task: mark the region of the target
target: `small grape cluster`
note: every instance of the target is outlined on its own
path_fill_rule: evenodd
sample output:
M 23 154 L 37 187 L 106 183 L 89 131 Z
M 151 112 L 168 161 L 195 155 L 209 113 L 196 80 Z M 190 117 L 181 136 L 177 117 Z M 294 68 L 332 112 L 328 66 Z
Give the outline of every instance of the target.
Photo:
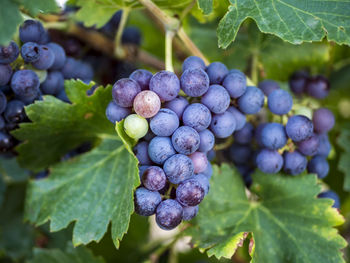
M 44 28 L 40 21 L 33 20 L 27 20 L 19 27 L 19 38 L 22 44 L 20 48 L 13 40 L 6 46 L 0 46 L 0 133 L 0 152 L 11 152 L 16 143 L 15 139 L 9 133 L 10 131 L 17 128 L 18 124 L 28 120 L 25 114 L 24 106 L 32 103 L 36 100 L 40 100 L 43 94 L 53 95 L 64 101 L 69 102 L 64 89 L 64 79 L 78 78 L 84 81 L 90 81 L 93 76 L 93 69 L 87 64 L 66 56 L 64 49 L 56 43 L 50 41 L 50 35 Z

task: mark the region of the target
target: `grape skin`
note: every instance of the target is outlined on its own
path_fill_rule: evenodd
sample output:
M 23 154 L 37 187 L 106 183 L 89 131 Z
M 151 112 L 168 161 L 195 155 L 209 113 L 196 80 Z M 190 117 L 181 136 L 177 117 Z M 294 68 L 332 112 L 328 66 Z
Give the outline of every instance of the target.
M 203 152 L 207 152 L 213 149 L 215 142 L 215 138 L 213 133 L 207 129 L 203 130 L 204 131 L 199 132 L 200 142 L 199 146 L 198 151 Z
M 292 97 L 288 92 L 284 90 L 279 89 L 272 92 L 268 95 L 268 106 L 271 112 L 277 115 L 282 115 L 286 114 L 291 110 L 293 105 L 293 101 Z
M 201 99 L 201 103 L 206 106 L 207 106 L 210 111 L 216 114 L 220 114 L 225 112 L 228 108 L 230 104 L 230 97 L 228 93 L 225 88 L 219 85 L 211 85 L 207 91 L 202 97 Z
M 223 63 L 219 62 L 213 62 L 207 67 L 206 71 L 208 75 L 210 82 L 210 84 L 221 84 L 224 79 L 228 73 L 228 69 L 227 68 Z
M 143 69 L 136 69 L 129 77 L 129 78 L 135 80 L 139 85 L 142 91 L 143 90 L 148 90 L 149 88 L 149 83 L 153 75 L 152 73 L 147 70 Z
M 188 221 L 195 217 L 197 215 L 199 208 L 198 206 L 189 206 L 187 207 L 183 207 L 183 219 L 184 221 Z
M 309 173 L 313 173 L 317 174 L 318 178 L 322 179 L 326 177 L 328 175 L 329 169 L 329 165 L 325 157 L 323 156 L 316 155 L 310 160 L 308 164 L 307 169 Z
M 306 170 L 307 164 L 307 158 L 297 151 L 293 151 L 295 152 L 284 152 L 283 156 L 284 158 L 284 166 L 283 168 L 284 172 L 285 172 L 292 175 L 297 175 L 301 173 Z
M 161 106 L 161 102 L 160 99 L 156 93 L 152 91 L 146 90 L 144 90 L 137 94 L 133 102 L 133 107 L 136 113 L 141 116 L 145 118 L 150 118 L 156 115 L 159 111 Z
M 141 138 L 146 135 L 146 134 L 148 130 L 148 124 L 147 120 L 140 116 L 136 114 L 132 114 L 125 118 L 124 125 L 124 129 L 128 136 L 134 139 L 137 139 Z
M 256 163 L 258 167 L 262 172 L 267 173 L 276 173 L 280 171 L 283 165 L 283 159 L 282 157 L 277 151 L 273 150 L 266 149 L 262 149 L 258 154 L 256 158 Z
M 164 166 L 163 164 L 163 169 L 170 183 L 177 184 L 189 178 L 193 175 L 194 171 L 194 167 L 193 163 L 191 159 L 185 155 L 181 154 L 175 154 L 165 161 Z
M 182 70 L 183 72 L 187 70 L 188 69 L 193 69 L 198 68 L 203 70 L 207 69 L 206 68 L 204 61 L 200 58 L 196 56 L 188 56 L 184 61 L 182 65 Z
M 129 115 L 131 114 L 131 109 L 118 106 L 114 101 L 111 101 L 108 105 L 106 109 L 106 115 L 109 121 L 113 123 L 114 125 L 117 121 L 118 122 L 125 118 Z
M 238 131 L 241 130 L 244 126 L 246 122 L 246 116 L 236 108 L 233 106 L 231 106 L 226 110 L 230 112 L 234 115 L 236 122 L 236 129 L 234 130 Z
M 180 90 L 180 82 L 178 78 L 173 72 L 167 71 L 161 71 L 152 76 L 149 85 L 149 89 L 157 94 L 161 100 L 162 101 L 169 101 L 177 97 L 178 94 Z
M 64 79 L 63 74 L 59 71 L 49 71 L 47 75 L 46 80 L 41 84 L 40 88 L 43 93 L 44 94 L 55 95 L 59 93 L 63 88 L 64 90 Z
M 16 60 L 19 54 L 19 48 L 17 44 L 13 41 L 11 41 L 8 46 L 0 46 L 0 64 L 9 64 Z
M 159 164 L 163 164 L 167 159 L 176 154 L 176 152 L 171 142 L 170 138 L 166 137 L 155 136 L 151 141 L 150 141 L 148 149 L 148 154 L 150 158 L 154 163 Z
M 233 114 L 228 111 L 227 111 L 222 114 L 217 114 L 212 117 L 210 128 L 214 135 L 218 138 L 226 138 L 232 135 L 234 131 L 236 126 L 236 122 Z
M 190 104 L 185 110 L 182 117 L 184 125 L 194 128 L 195 130 L 199 132 L 208 128 L 211 122 L 212 118 L 210 111 L 205 105 L 198 103 L 193 103 L 195 104 Z
M 27 97 L 31 97 L 37 95 L 39 91 L 39 87 L 40 83 L 39 78 L 32 70 L 19 70 L 14 73 L 12 78 L 11 81 L 11 87 L 13 91 L 16 95 Z
M 113 98 L 117 105 L 121 107 L 129 107 L 133 106 L 133 101 L 137 94 L 141 92 L 141 89 L 137 82 L 131 79 L 125 78 L 118 80 L 114 85 L 112 89 L 112 94 Z
M 230 97 L 235 99 L 240 97 L 241 96 L 245 93 L 247 87 L 246 84 L 246 77 L 241 71 L 237 70 L 233 71 L 230 71 L 228 75 L 223 80 L 222 84 L 228 92 L 230 96 Z
M 246 114 L 255 114 L 259 112 L 263 106 L 264 104 L 264 96 L 263 92 L 259 89 L 255 87 L 251 86 L 248 86 L 245 93 L 239 98 L 238 99 L 238 106 L 240 110 L 241 111 Z
M 199 97 L 206 93 L 208 91 L 209 87 L 209 78 L 205 71 L 201 69 L 196 68 L 194 69 L 188 69 L 185 71 L 183 73 L 180 80 L 181 86 L 181 88 L 188 96 L 193 97 Z
M 158 206 L 156 212 L 156 222 L 159 227 L 165 230 L 169 230 L 173 229 L 178 226 L 181 222 L 182 221 L 183 209 L 181 205 L 175 200 L 171 199 L 169 199 L 162 201 Z
M 21 48 L 21 55 L 24 61 L 28 63 L 31 63 L 36 61 L 39 59 L 41 50 L 38 44 L 33 42 L 26 42 Z
M 135 212 L 140 215 L 145 216 L 149 216 L 154 214 L 156 210 L 156 209 L 161 202 L 161 196 L 158 192 L 154 191 L 151 191 L 143 187 L 139 187 L 141 188 L 136 189 L 134 196 L 135 196 L 134 201 L 135 199 Z
M 249 144 L 253 138 L 254 136 L 254 128 L 252 124 L 248 122 L 246 122 L 244 126 L 239 130 L 234 132 L 234 141 L 235 143 L 244 144 Z
M 301 153 L 307 156 L 312 156 L 316 155 L 319 147 L 319 140 L 318 136 L 314 134 L 315 135 L 313 135 L 307 139 L 297 143 L 298 149 Z
M 325 108 L 318 108 L 313 114 L 312 120 L 315 132 L 320 134 L 325 133 L 326 133 L 332 129 L 335 123 L 335 118 L 333 114 L 329 109 Z
M 269 123 L 264 126 L 264 127 L 261 132 L 261 141 L 263 145 L 267 148 L 272 150 L 276 150 L 282 148 L 287 142 L 287 137 L 284 126 L 279 123 Z
M 189 179 L 180 183 L 176 190 L 176 199 L 181 205 L 186 206 L 194 206 L 199 204 L 203 199 L 205 195 L 205 191 L 201 184 L 197 180 L 193 179 Z
M 183 113 L 185 109 L 189 104 L 190 103 L 186 100 L 187 99 L 181 96 L 179 96 L 174 99 L 165 103 L 164 106 L 164 107 L 169 109 L 175 112 L 178 116 L 179 120 L 183 119 L 182 118 Z
M 243 145 L 235 143 L 233 143 L 230 147 L 228 153 L 228 155 L 229 159 L 233 161 L 233 163 L 238 164 L 243 164 L 248 163 L 251 158 L 253 154 L 253 152 L 250 146 L 251 145 Z
M 148 155 L 148 151 L 149 143 L 145 141 L 140 141 L 133 149 L 134 153 L 136 156 L 138 160 L 140 165 L 152 165 L 152 162 Z
M 258 88 L 262 90 L 265 95 L 268 96 L 273 92 L 276 90 L 280 90 L 280 87 L 278 83 L 272 80 L 264 80 L 258 84 Z
M 289 138 L 290 138 L 295 142 L 299 142 L 308 138 L 313 134 L 313 125 L 310 119 L 305 116 L 301 115 L 297 115 L 290 117 L 286 125 L 286 132 Z
M 171 136 L 174 132 L 179 126 L 179 121 L 178 117 L 174 111 L 167 109 L 160 109 L 158 113 L 153 117 L 151 118 L 150 123 L 150 127 L 153 133 L 159 136 Z
M 39 46 L 40 51 L 39 52 L 39 56 L 38 60 L 34 61 L 32 64 L 36 69 L 43 70 L 49 69 L 53 64 L 55 61 L 55 56 L 53 52 L 49 46 L 45 45 L 40 45 L 42 46 Z
M 58 70 L 62 68 L 64 66 L 66 59 L 66 54 L 64 50 L 61 46 L 56 43 L 51 42 L 46 45 L 50 48 L 54 55 L 54 61 L 51 67 L 50 68 L 54 70 Z
M 195 152 L 188 156 L 192 160 L 194 168 L 194 173 L 199 173 L 204 172 L 207 166 L 208 162 L 208 160 L 206 154 L 202 152 Z
M 166 184 L 166 177 L 164 171 L 160 167 L 154 166 L 149 166 L 144 172 L 142 176 L 142 182 L 144 186 L 145 187 L 149 190 L 154 191 L 158 191 L 164 188 Z
M 196 151 L 199 148 L 200 144 L 200 136 L 196 130 L 190 127 L 186 126 L 182 126 L 175 130 L 175 131 L 171 138 L 173 146 L 174 146 L 175 150 L 179 153 L 187 155 L 192 153 Z
M 0 64 L 0 86 L 6 85 L 10 80 L 13 72 L 11 67 L 10 65 L 6 65 Z

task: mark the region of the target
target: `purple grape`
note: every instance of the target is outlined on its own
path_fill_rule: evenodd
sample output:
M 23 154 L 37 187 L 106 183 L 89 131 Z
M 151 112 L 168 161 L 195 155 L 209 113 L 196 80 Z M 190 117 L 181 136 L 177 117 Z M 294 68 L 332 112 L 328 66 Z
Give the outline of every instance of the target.
M 24 106 L 25 106 L 23 102 L 18 100 L 12 100 L 8 102 L 4 113 L 4 117 L 8 123 L 19 123 L 23 121 L 26 117 Z
M 267 123 L 260 123 L 255 129 L 255 139 L 258 145 L 258 146 L 263 147 L 262 139 L 261 135 L 262 131 L 266 124 Z
M 140 215 L 145 216 L 149 216 L 153 215 L 156 211 L 156 209 L 161 202 L 162 201 L 161 196 L 158 192 L 154 191 L 151 191 L 143 187 L 136 189 L 134 202 L 135 204 L 135 212 Z
M 291 95 L 286 91 L 281 89 L 279 89 L 272 92 L 268 96 L 268 106 L 271 112 L 277 115 L 282 115 L 286 114 L 292 109 L 293 103 L 293 99 Z
M 11 136 L 6 133 L 0 131 L 0 151 L 2 152 L 6 152 L 13 147 L 13 140 Z
M 209 161 L 206 168 L 202 173 L 204 175 L 208 178 L 208 180 L 210 179 L 213 173 L 213 169 L 211 164 Z
M 307 72 L 303 71 L 297 71 L 290 77 L 289 82 L 289 86 L 292 92 L 297 95 L 300 95 L 305 92 L 306 86 L 307 80 L 308 82 L 309 75 Z
M 64 50 L 61 46 L 56 43 L 50 42 L 52 43 L 48 43 L 47 45 L 51 50 L 53 53 L 55 58 L 53 63 L 51 67 L 51 69 L 57 70 L 62 68 L 64 66 L 66 59 L 66 54 Z
M 150 158 L 154 163 L 158 164 L 162 164 L 170 157 L 176 154 L 176 152 L 169 137 L 162 137 L 156 136 L 150 141 L 148 149 L 148 154 Z
M 75 78 L 73 79 L 77 78 L 77 74 L 78 68 L 82 65 L 76 59 L 69 57 L 67 57 L 64 65 L 62 69 L 62 73 L 65 79 L 70 79 Z
M 40 45 L 39 47 L 40 51 L 39 52 L 39 56 L 38 60 L 34 61 L 32 64 L 36 69 L 43 70 L 49 69 L 53 64 L 55 61 L 55 56 L 52 50 L 49 46 L 45 45 Z
M 41 50 L 38 44 L 33 42 L 26 42 L 21 48 L 21 55 L 23 59 L 26 63 L 30 63 L 34 62 L 38 60 L 40 56 L 40 52 Z
M 322 99 L 328 96 L 330 85 L 328 79 L 320 75 L 319 75 L 309 79 L 306 85 L 306 90 L 308 94 L 309 95 L 318 99 Z
M 246 114 L 255 114 L 259 112 L 263 106 L 264 104 L 264 96 L 263 92 L 259 89 L 255 87 L 251 86 L 248 86 L 245 93 L 239 98 L 238 99 L 238 106 L 240 110 L 241 111 Z
M 205 195 L 205 190 L 202 186 L 197 180 L 193 179 L 189 179 L 180 183 L 176 190 L 176 200 L 183 206 L 194 206 L 199 204 L 203 199 Z
M 209 85 L 209 78 L 205 71 L 201 69 L 196 68 L 194 69 L 188 69 L 185 71 L 183 73 L 180 80 L 181 85 L 181 89 L 189 96 L 194 97 L 199 97 L 206 93 L 208 91 Z
M 12 69 L 10 65 L 2 64 L 0 64 L 0 86 L 6 85 L 10 80 L 12 75 Z
M 284 160 L 284 166 L 283 168 L 284 172 L 285 172 L 292 175 L 296 175 L 300 174 L 306 169 L 307 165 L 307 161 L 306 157 L 297 151 L 293 151 L 295 152 L 284 152 L 283 156 Z
M 161 202 L 158 206 L 156 212 L 156 222 L 159 227 L 165 230 L 169 230 L 173 229 L 179 225 L 181 223 L 183 214 L 183 209 L 181 205 L 175 200 L 171 199 L 169 199 Z
M 193 163 L 191 159 L 185 155 L 181 154 L 175 154 L 165 161 L 163 168 L 164 171 L 170 183 L 177 184 L 189 178 L 193 175 L 194 171 L 194 168 Z
M 199 148 L 200 144 L 200 137 L 197 131 L 194 129 L 188 126 L 182 126 L 177 129 L 176 130 L 172 136 L 172 143 L 176 151 L 179 153 L 187 155 L 192 153 L 196 151 Z
M 297 143 L 298 149 L 301 153 L 307 156 L 313 156 L 317 154 L 319 146 L 319 140 L 318 136 L 314 134 L 310 137 L 304 140 Z
M 200 132 L 199 133 L 200 138 L 200 142 L 199 146 L 198 151 L 203 152 L 207 152 L 213 149 L 215 142 L 215 138 L 213 133 L 207 129 L 204 130 Z
M 9 64 L 16 60 L 19 54 L 19 48 L 15 42 L 13 41 L 11 41 L 8 46 L 0 46 L 0 64 Z
M 187 70 L 188 69 L 194 69 L 198 68 L 204 70 L 205 70 L 206 67 L 204 62 L 201 58 L 194 56 L 190 56 L 185 59 L 182 65 L 182 70 L 183 72 Z
M 287 141 L 287 137 L 284 126 L 282 124 L 278 123 L 267 123 L 261 132 L 261 141 L 263 145 L 267 148 L 271 150 L 276 150 L 281 148 L 286 145 Z
M 43 93 L 44 94 L 55 95 L 59 93 L 63 88 L 64 90 L 64 79 L 63 74 L 59 71 L 49 71 L 45 80 L 41 85 L 40 88 Z
M 232 160 L 234 164 L 244 164 L 248 163 L 251 159 L 253 155 L 253 152 L 250 146 L 251 145 L 243 145 L 235 143 L 231 145 L 228 152 L 230 160 Z
M 182 119 L 182 116 L 185 109 L 189 104 L 190 103 L 186 100 L 187 99 L 181 96 L 179 96 L 174 99 L 165 103 L 164 106 L 164 107 L 169 109 L 175 112 L 180 120 Z
M 146 169 L 150 167 L 150 165 L 142 165 L 138 167 L 139 171 L 139 178 L 142 184 L 142 176 Z
M 158 113 L 155 116 L 151 118 L 150 123 L 150 127 L 153 133 L 159 136 L 171 136 L 174 132 L 179 126 L 179 120 L 177 114 L 171 110 L 167 109 L 160 109 Z
M 228 111 L 227 111 L 222 114 L 217 114 L 213 116 L 211 123 L 210 128 L 214 135 L 218 138 L 226 138 L 232 135 L 235 130 L 236 124 L 236 122 L 233 114 Z
M 329 170 L 329 165 L 325 157 L 323 156 L 315 155 L 309 162 L 307 168 L 309 173 L 314 173 L 321 179 L 325 178 L 328 174 Z
M 304 140 L 310 137 L 313 133 L 313 124 L 311 120 L 305 116 L 301 115 L 296 115 L 291 117 L 290 117 L 286 125 L 286 132 L 289 138 L 290 138 L 295 142 L 299 142 Z
M 198 103 L 193 103 L 195 104 L 190 104 L 185 110 L 182 117 L 184 125 L 194 128 L 195 130 L 199 132 L 208 128 L 211 122 L 212 117 L 210 111 L 207 107 L 202 104 Z
M 0 92 L 0 114 L 4 112 L 6 108 L 7 104 L 7 99 L 5 94 L 1 91 Z
M 223 63 L 219 62 L 213 62 L 207 67 L 206 71 L 209 77 L 210 83 L 211 84 L 221 84 L 224 79 L 228 73 L 228 69 L 227 68 Z
M 136 156 L 138 160 L 140 165 L 151 165 L 152 163 L 152 162 L 148 155 L 148 151 L 149 143 L 145 141 L 140 141 L 133 149 L 134 153 Z
M 256 158 L 256 162 L 257 166 L 262 172 L 267 173 L 276 173 L 280 171 L 283 165 L 283 159 L 282 157 L 277 151 L 273 150 L 266 149 L 262 149 L 258 154 Z
M 216 155 L 216 151 L 213 149 L 208 152 L 207 153 L 207 157 L 209 161 L 211 161 L 215 159 Z
M 137 69 L 128 77 L 131 79 L 132 79 L 138 83 L 142 91 L 143 90 L 148 90 L 150 81 L 153 75 L 152 73 L 147 70 L 143 69 Z
M 41 22 L 34 20 L 25 20 L 23 24 L 20 26 L 19 31 L 19 36 L 20 40 L 24 43 L 29 42 L 35 42 L 40 44 L 44 34 L 45 34 L 45 30 Z
M 154 191 L 158 191 L 164 188 L 165 187 L 167 178 L 164 172 L 160 167 L 154 166 L 149 166 L 144 172 L 142 176 L 142 182 L 144 186 L 145 187 L 149 190 Z
M 197 181 L 198 181 L 204 190 L 204 194 L 207 195 L 209 191 L 210 187 L 210 185 L 209 178 L 205 175 L 201 173 L 199 173 L 194 175 L 190 178 Z
M 338 195 L 338 194 L 331 190 L 329 190 L 324 192 L 323 192 L 318 195 L 318 198 L 328 198 L 333 200 L 334 202 L 332 206 L 333 207 L 339 209 L 340 209 L 340 199 Z
M 208 159 L 207 158 L 206 153 L 200 152 L 195 152 L 188 156 L 192 160 L 194 168 L 194 173 L 199 173 L 204 172 L 206 168 L 208 163 Z
M 120 106 L 121 107 L 132 107 L 133 105 L 134 98 L 135 98 L 137 94 L 141 92 L 141 89 L 137 82 L 131 79 L 125 78 L 119 80 L 113 85 L 112 92 L 112 96 L 116 104 Z
M 325 108 L 318 108 L 313 114 L 312 120 L 315 132 L 321 134 L 326 133 L 332 129 L 335 123 L 335 118 L 333 114 L 329 109 Z
M 234 135 L 234 139 L 235 143 L 244 144 L 249 144 L 253 138 L 254 136 L 254 128 L 252 124 L 248 122 L 246 122 L 243 128 L 237 131 L 235 131 Z
M 106 109 L 106 115 L 108 120 L 114 124 L 117 122 L 118 122 L 125 118 L 129 115 L 131 114 L 131 109 L 118 106 L 114 101 L 111 101 L 108 105 Z
M 233 106 L 231 106 L 226 110 L 230 112 L 234 115 L 236 122 L 236 129 L 234 130 L 238 131 L 241 130 L 244 126 L 246 122 L 246 116 L 236 108 Z
M 241 71 L 237 70 L 233 71 L 229 71 L 231 72 L 224 78 L 222 85 L 225 87 L 229 94 L 231 98 L 238 98 L 244 94 L 246 90 L 247 86 L 246 85 L 246 76 Z
M 37 95 L 39 91 L 39 87 L 40 83 L 39 78 L 34 71 L 30 70 L 19 70 L 14 73 L 11 82 L 11 87 L 14 93 L 19 96 L 24 97 L 30 97 L 35 96 Z
M 210 111 L 216 114 L 220 114 L 225 112 L 228 108 L 230 104 L 230 97 L 228 93 L 225 88 L 219 85 L 211 85 L 206 93 L 202 96 L 201 101 L 201 103 L 208 107 Z
M 261 89 L 266 96 L 269 96 L 273 91 L 281 89 L 278 83 L 272 80 L 264 80 L 258 84 L 258 88 Z
M 157 73 L 151 78 L 149 85 L 149 89 L 153 91 L 158 95 L 162 102 L 163 101 L 168 101 L 172 100 L 177 97 L 178 94 L 180 90 L 180 82 L 178 78 L 173 72 L 165 71 L 161 71 Z
M 329 141 L 328 136 L 327 134 L 321 134 L 318 136 L 319 140 L 319 146 L 317 151 L 317 155 L 326 156 L 326 158 L 329 154 L 331 150 L 331 145 Z
M 137 94 L 133 102 L 133 107 L 136 113 L 141 116 L 145 118 L 150 118 L 156 115 L 159 111 L 161 106 L 161 102 L 160 99 L 156 93 L 152 91 L 148 90 L 144 90 Z
M 190 206 L 186 207 L 183 207 L 183 219 L 184 221 L 188 221 L 194 218 L 197 214 L 199 209 L 198 210 L 198 206 Z

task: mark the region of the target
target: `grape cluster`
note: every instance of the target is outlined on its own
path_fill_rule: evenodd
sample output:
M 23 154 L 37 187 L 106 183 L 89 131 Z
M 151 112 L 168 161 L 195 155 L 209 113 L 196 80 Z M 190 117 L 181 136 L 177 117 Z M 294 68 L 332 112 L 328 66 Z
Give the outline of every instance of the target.
M 42 95 L 48 94 L 53 95 L 62 100 L 68 102 L 64 87 L 64 79 L 78 78 L 88 82 L 93 78 L 93 69 L 87 64 L 66 56 L 64 49 L 56 43 L 50 41 L 50 35 L 39 21 L 33 20 L 27 20 L 19 27 L 19 37 L 21 44 L 21 48 L 12 40 L 9 45 L 0 47 L 0 143 L 0 152 L 10 152 L 17 142 L 9 133 L 13 129 L 17 128 L 18 124 L 24 121 L 28 121 L 24 110 L 24 106 L 32 103 L 36 100 L 40 100 Z

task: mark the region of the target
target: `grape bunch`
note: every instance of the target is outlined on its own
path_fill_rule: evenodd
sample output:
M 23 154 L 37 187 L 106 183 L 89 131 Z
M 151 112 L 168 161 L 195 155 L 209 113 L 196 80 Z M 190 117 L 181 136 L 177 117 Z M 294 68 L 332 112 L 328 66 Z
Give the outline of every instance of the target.
M 29 121 L 25 113 L 24 106 L 32 103 L 36 100 L 40 100 L 42 95 L 52 95 L 64 101 L 69 102 L 64 89 L 64 79 L 77 78 L 89 83 L 93 76 L 93 71 L 91 67 L 85 63 L 66 56 L 64 49 L 56 43 L 50 41 L 50 35 L 39 21 L 33 20 L 27 20 L 19 27 L 19 37 L 21 44 L 20 48 L 14 41 L 10 41 L 9 45 L 0 47 L 0 143 L 0 152 L 10 153 L 17 142 L 9 133 L 13 129 L 17 128 L 18 124 L 25 121 Z

